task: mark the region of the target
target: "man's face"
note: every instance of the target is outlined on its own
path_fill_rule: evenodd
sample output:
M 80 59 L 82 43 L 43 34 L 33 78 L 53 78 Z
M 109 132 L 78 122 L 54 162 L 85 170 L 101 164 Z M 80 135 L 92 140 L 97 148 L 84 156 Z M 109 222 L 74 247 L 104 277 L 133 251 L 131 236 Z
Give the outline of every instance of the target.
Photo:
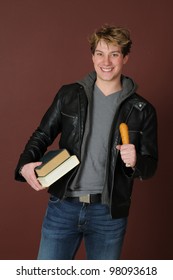
M 112 82 L 118 79 L 120 79 L 122 72 L 123 65 L 128 61 L 128 56 L 127 54 L 124 58 L 120 48 L 122 47 L 111 44 L 107 44 L 104 40 L 100 40 L 97 46 L 94 54 L 92 57 L 93 62 L 95 70 L 97 74 L 97 80 L 102 81 L 108 81 Z

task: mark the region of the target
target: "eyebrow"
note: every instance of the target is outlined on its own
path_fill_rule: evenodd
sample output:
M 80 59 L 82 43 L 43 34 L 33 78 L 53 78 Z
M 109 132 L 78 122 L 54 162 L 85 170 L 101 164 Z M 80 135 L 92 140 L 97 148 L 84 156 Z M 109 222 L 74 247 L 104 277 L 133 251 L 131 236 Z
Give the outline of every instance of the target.
M 112 51 L 109 53 L 121 53 L 121 52 L 117 50 L 118 51 Z M 99 52 L 103 53 L 104 52 L 98 49 L 96 49 L 95 52 Z

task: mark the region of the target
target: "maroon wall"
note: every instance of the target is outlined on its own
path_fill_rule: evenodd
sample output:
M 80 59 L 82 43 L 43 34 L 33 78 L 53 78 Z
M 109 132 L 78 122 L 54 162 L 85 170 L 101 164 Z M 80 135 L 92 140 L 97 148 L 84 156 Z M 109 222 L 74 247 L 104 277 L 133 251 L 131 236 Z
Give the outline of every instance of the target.
M 96 28 L 105 23 L 126 26 L 131 30 L 132 38 L 134 42 L 130 60 L 124 72 L 130 76 L 139 84 L 138 92 L 154 104 L 158 112 L 159 130 L 159 154 L 160 158 L 158 171 L 155 177 L 145 182 L 136 181 L 133 194 L 133 201 L 130 214 L 128 228 L 122 255 L 122 259 L 173 259 L 173 244 L 172 240 L 173 232 L 172 211 L 173 189 L 171 181 L 172 163 L 172 144 L 173 140 L 171 128 L 172 124 L 172 45 L 173 41 L 172 34 L 173 19 L 172 14 L 172 1 L 158 0 L 147 1 L 131 0 L 120 1 L 110 0 L 105 1 L 97 0 L 93 1 L 67 0 L 60 1 L 56 0 L 39 0 L 35 1 L 25 0 L 0 0 L 0 119 L 0 162 L 1 167 L 0 178 L 0 259 L 35 259 L 37 252 L 40 236 L 40 229 L 48 197 L 46 191 L 40 192 L 35 192 L 27 185 L 14 181 L 14 170 L 19 156 L 26 141 L 39 122 L 41 117 L 57 91 L 62 84 L 72 82 L 83 77 L 88 71 L 92 70 L 91 57 L 86 37 Z M 82 246 L 77 256 L 78 259 L 84 258 L 84 251 Z

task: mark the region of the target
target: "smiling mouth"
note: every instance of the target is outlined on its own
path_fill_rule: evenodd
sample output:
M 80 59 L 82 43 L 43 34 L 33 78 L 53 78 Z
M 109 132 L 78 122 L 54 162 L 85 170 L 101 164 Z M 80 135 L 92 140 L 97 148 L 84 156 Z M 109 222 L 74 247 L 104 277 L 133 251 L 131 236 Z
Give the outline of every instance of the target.
M 103 72 L 110 72 L 114 69 L 112 68 L 108 68 L 100 67 Z

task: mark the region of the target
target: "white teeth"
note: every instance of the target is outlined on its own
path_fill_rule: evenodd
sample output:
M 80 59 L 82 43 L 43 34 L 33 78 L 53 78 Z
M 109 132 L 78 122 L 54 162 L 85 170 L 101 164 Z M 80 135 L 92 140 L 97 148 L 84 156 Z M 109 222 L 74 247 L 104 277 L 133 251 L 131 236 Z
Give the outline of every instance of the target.
M 101 71 L 108 72 L 112 71 L 112 68 L 100 68 L 103 70 Z

